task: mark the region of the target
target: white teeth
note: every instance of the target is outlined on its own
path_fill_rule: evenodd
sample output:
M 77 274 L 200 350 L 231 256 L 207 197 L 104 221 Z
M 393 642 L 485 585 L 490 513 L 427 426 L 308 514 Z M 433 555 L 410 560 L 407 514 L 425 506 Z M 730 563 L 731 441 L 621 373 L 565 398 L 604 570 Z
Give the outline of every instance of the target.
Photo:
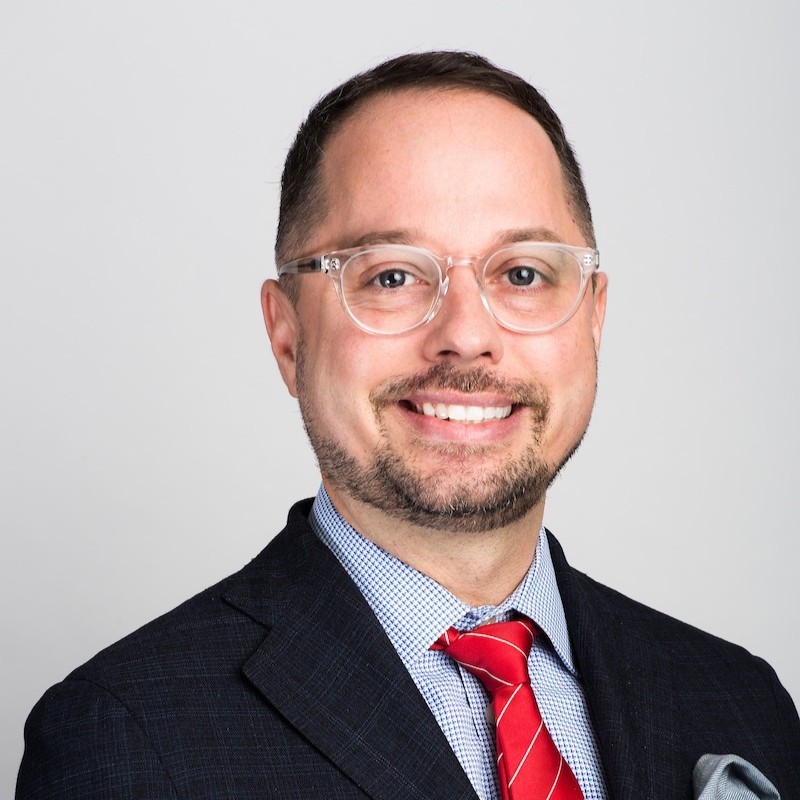
M 448 416 L 450 420 L 463 421 L 467 419 L 467 407 L 460 405 L 448 405 Z
M 434 416 L 440 419 L 470 423 L 479 423 L 487 420 L 507 418 L 511 413 L 512 406 L 495 407 L 467 406 L 456 404 L 432 403 L 426 402 L 422 404 L 415 404 L 416 411 L 427 416 Z
M 467 421 L 480 421 L 485 418 L 484 409 L 480 407 L 476 406 L 468 406 L 466 409 L 466 417 Z

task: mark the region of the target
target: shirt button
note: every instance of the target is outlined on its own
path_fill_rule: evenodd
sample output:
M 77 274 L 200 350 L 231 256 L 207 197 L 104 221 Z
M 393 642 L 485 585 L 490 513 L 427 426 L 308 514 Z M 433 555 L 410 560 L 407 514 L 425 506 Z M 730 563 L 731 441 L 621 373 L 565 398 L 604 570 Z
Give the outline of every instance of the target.
M 496 724 L 494 711 L 490 702 L 485 709 L 485 717 L 488 723 L 493 726 Z

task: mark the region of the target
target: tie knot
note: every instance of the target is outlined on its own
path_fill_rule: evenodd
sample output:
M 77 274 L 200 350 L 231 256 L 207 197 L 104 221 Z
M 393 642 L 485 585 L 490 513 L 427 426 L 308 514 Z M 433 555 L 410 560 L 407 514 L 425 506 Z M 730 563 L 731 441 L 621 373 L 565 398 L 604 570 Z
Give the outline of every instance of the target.
M 537 631 L 532 621 L 526 618 L 520 618 L 505 622 L 488 624 L 463 633 L 451 627 L 432 646 L 432 650 L 441 650 L 478 678 L 492 695 L 500 689 L 529 683 L 527 664 L 529 652 Z

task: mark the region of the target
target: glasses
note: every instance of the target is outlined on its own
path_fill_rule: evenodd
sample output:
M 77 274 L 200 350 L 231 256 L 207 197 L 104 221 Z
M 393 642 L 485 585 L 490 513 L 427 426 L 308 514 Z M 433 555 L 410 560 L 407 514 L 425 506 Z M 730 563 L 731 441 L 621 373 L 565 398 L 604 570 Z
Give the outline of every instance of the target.
M 568 321 L 579 307 L 591 275 L 599 269 L 599 252 L 594 249 L 552 243 L 522 242 L 503 247 L 486 256 L 476 257 L 439 256 L 423 248 L 401 245 L 379 245 L 341 250 L 291 261 L 279 267 L 277 275 L 325 273 L 333 280 L 340 301 L 346 312 L 359 327 L 373 334 L 388 335 L 405 333 L 430 321 L 441 307 L 449 286 L 449 271 L 458 265 L 474 268 L 484 307 L 501 326 L 516 332 L 534 334 L 546 333 Z

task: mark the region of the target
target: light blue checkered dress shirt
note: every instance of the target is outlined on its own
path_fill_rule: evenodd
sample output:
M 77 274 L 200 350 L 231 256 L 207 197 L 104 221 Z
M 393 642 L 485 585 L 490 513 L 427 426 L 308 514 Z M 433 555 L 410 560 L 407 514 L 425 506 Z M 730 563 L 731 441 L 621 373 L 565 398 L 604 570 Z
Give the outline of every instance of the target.
M 309 520 L 317 535 L 331 550 L 363 594 L 431 710 L 481 800 L 498 800 L 495 760 L 494 727 L 487 712 L 490 707 L 488 696 L 478 679 L 441 652 L 428 649 L 450 625 L 465 631 L 493 618 L 503 621 L 515 611 L 530 617 L 546 635 L 536 638 L 528 663 L 532 686 L 546 725 L 557 746 L 574 771 L 586 800 L 606 800 L 607 795 L 601 762 L 581 683 L 574 667 L 562 601 L 558 590 L 545 531 L 540 530 L 535 558 L 526 576 L 515 592 L 500 605 L 475 608 L 467 606 L 439 584 L 384 551 L 354 530 L 337 512 L 323 487 L 319 489 Z

